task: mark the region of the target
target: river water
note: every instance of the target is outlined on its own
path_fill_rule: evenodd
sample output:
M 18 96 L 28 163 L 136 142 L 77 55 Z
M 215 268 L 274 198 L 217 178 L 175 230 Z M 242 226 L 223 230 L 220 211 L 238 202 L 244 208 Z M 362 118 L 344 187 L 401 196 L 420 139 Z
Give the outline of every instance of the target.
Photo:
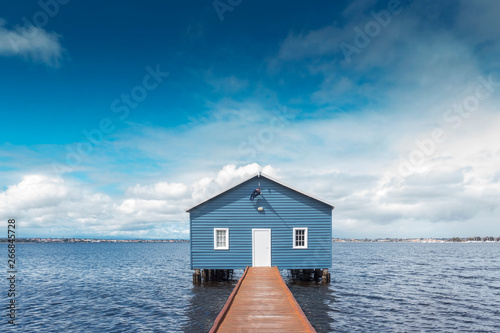
M 6 309 L 1 317 L 0 331 L 27 332 L 207 332 L 237 282 L 219 282 L 196 286 L 192 286 L 192 272 L 189 268 L 189 243 L 127 243 L 53 244 L 17 244 L 18 276 L 16 283 L 17 327 L 7 324 Z M 282 273 L 296 299 L 318 332 L 418 332 L 426 331 L 453 332 L 500 332 L 500 243 L 443 243 L 333 243 L 333 257 L 332 282 L 328 285 L 312 282 L 296 282 L 291 280 L 286 270 Z M 0 293 L 1 304 L 7 304 L 7 280 L 3 279 L 4 291 Z M 237 278 L 243 271 L 235 271 Z

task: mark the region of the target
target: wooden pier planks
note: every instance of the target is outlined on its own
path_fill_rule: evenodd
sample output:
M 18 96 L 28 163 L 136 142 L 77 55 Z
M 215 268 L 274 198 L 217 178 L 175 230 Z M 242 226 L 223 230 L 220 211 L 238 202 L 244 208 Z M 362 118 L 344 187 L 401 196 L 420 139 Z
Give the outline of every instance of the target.
M 301 332 L 316 332 L 312 326 L 289 290 L 276 267 L 247 267 L 244 274 L 234 289 L 225 305 L 216 319 L 210 332 Z

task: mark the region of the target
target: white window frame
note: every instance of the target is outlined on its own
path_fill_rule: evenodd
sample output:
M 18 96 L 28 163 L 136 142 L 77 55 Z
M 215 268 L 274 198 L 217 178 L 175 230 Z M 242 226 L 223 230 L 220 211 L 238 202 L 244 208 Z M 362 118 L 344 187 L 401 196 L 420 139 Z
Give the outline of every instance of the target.
M 229 228 L 214 228 L 214 250 L 229 250 Z M 218 247 L 217 244 L 217 231 L 225 231 L 226 233 L 226 246 L 224 247 Z
M 308 228 L 306 227 L 302 227 L 300 228 L 293 228 L 293 249 L 307 249 L 308 247 Z M 296 243 L 296 231 L 298 230 L 305 230 L 304 237 L 304 245 L 302 246 L 297 246 Z

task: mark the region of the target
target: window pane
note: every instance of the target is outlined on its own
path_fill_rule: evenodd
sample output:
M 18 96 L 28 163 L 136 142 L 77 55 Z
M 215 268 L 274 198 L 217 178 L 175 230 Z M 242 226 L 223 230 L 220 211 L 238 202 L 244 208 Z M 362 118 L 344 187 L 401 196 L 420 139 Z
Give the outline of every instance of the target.
M 226 247 L 226 230 L 218 230 L 217 229 L 216 234 L 217 247 Z

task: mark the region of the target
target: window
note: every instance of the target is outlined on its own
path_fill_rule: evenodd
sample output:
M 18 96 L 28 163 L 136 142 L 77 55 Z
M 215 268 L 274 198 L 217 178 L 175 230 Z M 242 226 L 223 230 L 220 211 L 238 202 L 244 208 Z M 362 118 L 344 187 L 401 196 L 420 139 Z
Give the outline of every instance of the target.
M 308 247 L 308 228 L 293 228 L 293 248 L 296 249 L 307 249 Z
M 222 249 L 226 250 L 229 249 L 229 232 L 228 228 L 214 228 L 214 249 L 218 250 Z

